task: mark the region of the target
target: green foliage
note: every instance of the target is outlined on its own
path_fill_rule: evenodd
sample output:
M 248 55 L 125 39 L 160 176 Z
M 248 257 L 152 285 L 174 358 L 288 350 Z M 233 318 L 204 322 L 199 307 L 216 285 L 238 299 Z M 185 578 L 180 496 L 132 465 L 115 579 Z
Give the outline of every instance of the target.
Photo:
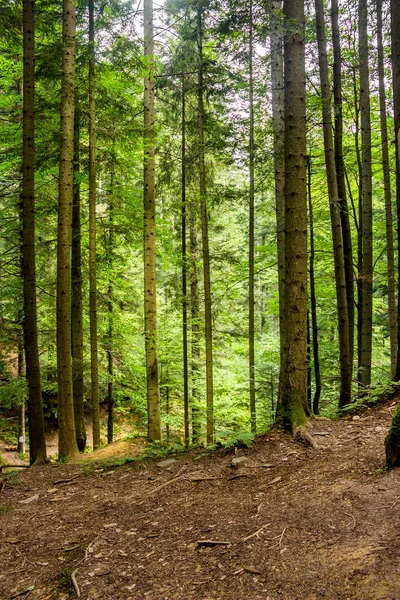
M 7 410 L 14 409 L 26 402 L 28 398 L 28 389 L 27 380 L 22 377 L 17 377 L 12 379 L 4 385 L 0 387 L 0 409 Z
M 62 571 L 59 580 L 58 588 L 59 590 L 64 592 L 71 593 L 74 591 L 74 588 L 71 575 L 72 575 L 73 569 L 69 567 L 65 567 Z
M 228 429 L 220 430 L 217 440 L 216 445 L 208 446 L 208 450 L 219 448 L 230 449 L 235 448 L 250 448 L 253 443 L 255 438 L 255 434 L 249 431 L 244 430 L 238 431 L 232 431 Z

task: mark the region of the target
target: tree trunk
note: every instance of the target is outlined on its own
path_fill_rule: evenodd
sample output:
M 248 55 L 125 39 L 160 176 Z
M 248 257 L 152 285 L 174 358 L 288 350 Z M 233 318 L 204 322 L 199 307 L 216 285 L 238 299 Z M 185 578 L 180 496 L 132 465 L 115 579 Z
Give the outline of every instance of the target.
M 25 427 L 25 412 L 26 406 L 24 400 L 18 407 L 18 439 L 17 452 L 20 454 L 25 454 L 26 450 Z M 18 378 L 22 378 L 23 374 L 24 353 L 23 342 L 23 338 L 20 334 L 18 337 Z
M 391 361 L 391 376 L 394 377 L 396 369 L 397 347 L 397 324 L 396 317 L 395 284 L 394 246 L 393 235 L 391 190 L 387 126 L 384 63 L 382 33 L 382 0 L 377 0 L 377 38 L 378 60 L 379 92 L 382 157 L 383 176 L 384 184 L 385 212 L 386 222 L 386 243 L 388 290 L 387 289 L 390 343 Z
M 331 112 L 330 89 L 325 30 L 325 24 L 323 0 L 315 0 L 316 18 L 316 26 L 318 45 L 321 90 L 325 160 L 330 209 L 335 275 L 337 308 L 338 318 L 340 367 L 341 383 L 339 403 L 340 409 L 351 402 L 351 391 L 352 371 L 350 341 L 349 318 L 347 303 L 347 294 L 344 250 L 342 232 L 342 223 L 340 215 L 341 210 L 338 192 L 331 120 Z
M 284 308 L 285 331 L 283 396 L 277 414 L 277 421 L 283 427 L 293 432 L 306 423 L 309 412 L 307 401 L 307 208 L 306 185 L 306 128 L 305 83 L 304 0 L 285 0 L 284 5 L 285 22 L 284 53 L 285 107 L 285 125 L 284 136 L 285 158 L 285 290 Z
M 253 5 L 252 0 L 250 0 L 249 39 L 249 380 L 251 432 L 256 433 L 256 409 L 255 386 L 255 342 L 254 338 L 255 330 L 255 311 L 254 288 L 254 96 L 253 73 Z
M 392 55 L 393 83 L 394 111 L 395 138 L 396 150 L 396 185 L 397 237 L 398 255 L 397 253 L 398 271 L 398 287 L 397 320 L 400 324 L 400 6 L 396 0 L 391 0 L 391 21 L 392 39 L 391 43 Z M 397 327 L 397 358 L 395 378 L 396 382 L 400 380 L 400 326 Z
M 84 409 L 83 362 L 83 337 L 82 304 L 82 279 L 81 256 L 81 233 L 80 210 L 80 185 L 79 181 L 80 161 L 79 149 L 80 143 L 80 112 L 78 102 L 76 98 L 74 129 L 74 184 L 72 216 L 72 267 L 71 274 L 72 278 L 71 307 L 71 337 L 72 359 L 73 393 L 74 416 L 77 445 L 80 452 L 84 452 L 86 445 L 86 427 Z
M 315 287 L 315 271 L 314 266 L 315 258 L 314 235 L 314 230 L 313 211 L 311 191 L 311 157 L 307 155 L 307 178 L 308 198 L 309 218 L 310 240 L 310 257 L 309 261 L 310 279 L 311 320 L 312 334 L 312 339 L 314 366 L 315 384 L 315 391 L 312 403 L 312 410 L 315 415 L 319 415 L 319 401 L 322 387 L 320 371 L 319 348 L 318 338 L 317 311 Z
M 191 206 L 189 218 L 190 234 L 190 259 L 191 263 L 190 280 L 191 289 L 190 294 L 191 320 L 191 368 L 192 388 L 191 392 L 192 416 L 192 441 L 193 445 L 197 445 L 200 440 L 201 433 L 199 384 L 200 346 L 201 335 L 200 326 L 200 310 L 197 263 L 198 257 L 197 226 L 196 212 L 194 206 Z
M 362 242 L 362 267 L 360 276 L 362 302 L 361 311 L 361 341 L 359 370 L 360 374 L 360 382 L 364 390 L 371 382 L 372 329 L 372 290 L 373 268 L 372 239 L 372 166 L 371 143 L 370 96 L 368 56 L 367 0 L 359 0 L 359 52 L 360 74 L 360 99 L 361 121 L 362 157 L 361 174 L 361 196 L 362 218 L 361 228 Z
M 71 253 L 72 231 L 73 176 L 74 150 L 73 146 L 74 134 L 75 85 L 75 41 L 76 11 L 75 0 L 64 0 L 63 17 L 63 53 L 61 87 L 60 128 L 61 147 L 60 157 L 58 219 L 57 274 L 57 360 L 58 390 L 59 458 L 71 458 L 78 454 L 78 450 L 76 442 L 72 388 L 71 316 Z
M 46 450 L 39 361 L 37 319 L 35 241 L 35 192 L 34 171 L 35 167 L 34 126 L 34 105 L 35 91 L 34 68 L 34 36 L 35 32 L 34 13 L 34 0 L 23 0 L 23 165 L 22 200 L 22 265 L 24 308 L 24 316 L 23 321 L 26 373 L 29 397 L 28 408 L 29 417 L 30 459 L 31 464 L 43 463 L 46 459 Z
M 202 232 L 203 265 L 204 287 L 205 322 L 206 364 L 206 394 L 207 416 L 207 445 L 213 444 L 214 439 L 213 393 L 213 368 L 212 345 L 212 317 L 209 250 L 208 222 L 206 191 L 204 124 L 205 118 L 203 94 L 203 41 L 202 8 L 200 2 L 197 9 L 197 32 L 199 57 L 198 72 L 198 119 L 199 141 L 199 188 Z
M 92 420 L 93 428 L 93 449 L 100 447 L 100 419 L 99 396 L 98 369 L 97 313 L 97 290 L 96 257 L 96 150 L 95 127 L 95 51 L 94 28 L 94 0 L 89 0 L 89 73 L 89 301 L 90 323 L 90 347 L 91 381 Z
M 278 278 L 279 306 L 280 359 L 281 357 L 278 397 L 278 405 L 281 401 L 283 390 L 283 377 L 284 337 L 284 327 L 285 323 L 284 314 L 285 252 L 285 227 L 284 223 L 285 217 L 284 178 L 284 103 L 283 63 L 282 42 L 282 0 L 273 0 L 272 7 L 272 17 L 270 41 L 271 49 L 271 76 L 272 98 L 272 111 L 274 146 L 275 198 L 277 230 Z
M 157 359 L 157 345 L 156 336 L 157 330 L 156 307 L 156 253 L 155 240 L 156 236 L 155 217 L 155 154 L 154 101 L 154 52 L 153 29 L 153 0 L 144 0 L 144 56 L 148 62 L 146 66 L 148 70 L 144 82 L 144 122 L 145 136 L 144 159 L 144 291 L 145 337 L 148 418 L 148 436 L 151 441 L 161 440 L 160 400 Z
M 185 114 L 186 108 L 186 103 L 185 76 L 182 74 L 182 95 L 181 118 L 182 123 L 181 154 L 181 160 L 182 164 L 181 171 L 181 241 L 182 263 L 182 314 L 183 348 L 183 369 L 184 401 L 184 427 L 185 447 L 189 447 L 189 391 L 188 368 L 188 338 L 187 315 L 187 267 L 186 244 L 186 118 Z
M 334 146 L 336 173 L 342 231 L 345 266 L 346 287 L 350 345 L 350 362 L 353 366 L 354 346 L 354 314 L 355 310 L 354 285 L 353 254 L 350 221 L 345 182 L 345 171 L 343 155 L 343 133 L 342 100 L 341 69 L 342 62 L 340 40 L 338 16 L 338 0 L 332 0 L 331 5 L 332 40 L 334 57 L 333 68 L 334 94 Z
M 108 414 L 107 425 L 107 442 L 112 444 L 114 429 L 114 409 L 113 386 L 113 376 L 114 374 L 113 363 L 113 296 L 114 290 L 112 274 L 113 274 L 114 253 L 114 206 L 113 197 L 115 181 L 114 162 L 114 145 L 115 141 L 113 138 L 113 160 L 111 176 L 109 206 L 108 205 L 109 219 L 108 254 L 109 279 L 108 286 L 108 299 L 107 303 L 108 315 L 108 333 L 107 348 L 106 352 L 107 356 L 108 387 L 107 400 L 107 410 Z

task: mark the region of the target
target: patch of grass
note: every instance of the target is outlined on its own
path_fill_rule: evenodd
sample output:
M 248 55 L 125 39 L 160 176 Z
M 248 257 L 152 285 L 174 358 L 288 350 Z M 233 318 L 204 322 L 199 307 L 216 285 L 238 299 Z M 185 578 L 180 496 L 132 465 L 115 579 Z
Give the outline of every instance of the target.
M 67 592 L 70 593 L 74 591 L 74 587 L 72 581 L 71 574 L 72 576 L 72 569 L 69 567 L 65 567 L 67 568 L 64 568 L 60 576 L 59 582 L 57 587 L 61 591 Z
M 0 507 L 0 515 L 2 514 L 6 514 L 13 510 L 13 507 L 10 505 L 6 505 L 2 507 Z

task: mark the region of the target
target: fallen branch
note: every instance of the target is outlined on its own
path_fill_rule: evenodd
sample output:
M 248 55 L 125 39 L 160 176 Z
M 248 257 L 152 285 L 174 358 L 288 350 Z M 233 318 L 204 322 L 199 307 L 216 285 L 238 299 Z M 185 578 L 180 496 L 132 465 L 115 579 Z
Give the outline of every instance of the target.
M 80 598 L 81 594 L 80 591 L 76 578 L 76 576 L 78 569 L 75 569 L 71 574 L 71 580 L 75 591 L 78 598 Z
M 10 596 L 10 599 L 12 599 L 28 594 L 32 591 L 33 591 L 35 586 L 33 585 L 32 585 L 20 592 L 18 592 Z
M 266 523 L 268 524 L 265 524 L 255 532 L 242 539 L 239 543 L 243 543 L 256 536 L 260 533 L 267 527 L 271 524 L 270 523 Z
M 166 482 L 155 488 L 149 492 L 149 496 L 169 485 L 176 482 L 176 481 L 184 479 L 184 478 L 183 474 L 182 476 L 174 477 L 174 478 L 169 480 Z
M 73 481 L 79 477 L 79 475 L 76 475 L 75 477 L 67 479 L 62 479 L 58 480 L 53 483 L 53 486 L 64 483 L 68 483 Z
M 233 543 L 229 541 L 211 540 L 197 540 L 197 544 L 200 546 L 209 546 L 226 545 L 230 545 Z

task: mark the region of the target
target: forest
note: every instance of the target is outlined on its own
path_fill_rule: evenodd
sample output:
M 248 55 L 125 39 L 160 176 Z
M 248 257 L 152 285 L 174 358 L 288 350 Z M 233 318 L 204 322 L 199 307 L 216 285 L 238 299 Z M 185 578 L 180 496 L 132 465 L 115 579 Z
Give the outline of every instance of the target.
M 229 0 L 103 1 L 45 0 L 1 1 L 0 116 L 0 276 L 1 296 L 0 365 L 0 424 L 32 465 L 47 461 L 46 434 L 50 423 L 58 432 L 58 459 L 64 461 L 126 435 L 140 435 L 160 448 L 251 446 L 256 437 L 277 426 L 307 439 L 305 426 L 311 415 L 345 416 L 395 394 L 400 376 L 399 286 L 400 148 L 400 9 L 396 0 L 348 1 L 252 0 L 246 3 Z M 388 468 L 400 462 L 399 419 L 397 411 L 385 443 Z

